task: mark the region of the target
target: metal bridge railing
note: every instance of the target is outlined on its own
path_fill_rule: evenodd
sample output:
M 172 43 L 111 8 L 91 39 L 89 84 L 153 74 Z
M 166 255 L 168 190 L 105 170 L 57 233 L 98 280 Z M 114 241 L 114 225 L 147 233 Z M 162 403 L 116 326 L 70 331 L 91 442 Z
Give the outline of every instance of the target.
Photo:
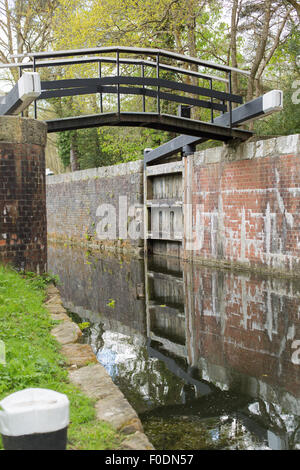
M 117 114 L 122 113 L 122 95 L 140 95 L 142 99 L 142 112 L 146 113 L 146 97 L 154 98 L 156 102 L 156 112 L 159 116 L 163 111 L 162 101 L 177 103 L 185 106 L 206 109 L 210 109 L 210 122 L 214 121 L 215 112 L 222 113 L 230 112 L 229 127 L 232 127 L 232 103 L 242 104 L 242 97 L 232 93 L 232 85 L 231 81 L 232 71 L 249 75 L 246 71 L 163 50 L 125 47 L 106 47 L 100 48 L 69 50 L 27 54 L 31 62 L 11 64 L 12 66 L 19 67 L 20 77 L 24 70 L 30 69 L 35 72 L 44 67 L 60 67 L 69 65 L 98 63 L 98 77 L 41 81 L 42 94 L 36 99 L 47 99 L 57 97 L 86 95 L 96 93 L 100 95 L 100 112 L 104 113 L 104 94 L 113 94 L 117 96 Z M 120 72 L 123 64 L 139 66 L 139 76 L 130 74 L 125 75 Z M 108 64 L 113 64 L 115 68 L 115 74 L 104 75 Z M 197 83 L 201 78 L 207 86 L 199 86 L 199 84 L 191 84 L 195 78 Z M 220 91 L 220 85 L 215 86 L 223 82 L 226 91 Z M 169 77 L 164 77 L 164 72 L 169 72 Z M 37 117 L 37 107 L 35 102 L 35 117 Z M 21 56 L 12 56 L 16 58 Z

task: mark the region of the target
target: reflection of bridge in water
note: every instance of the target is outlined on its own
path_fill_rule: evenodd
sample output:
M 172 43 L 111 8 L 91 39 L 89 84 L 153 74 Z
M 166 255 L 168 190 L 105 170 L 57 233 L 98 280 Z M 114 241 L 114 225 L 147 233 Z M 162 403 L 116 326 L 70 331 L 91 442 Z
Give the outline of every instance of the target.
M 231 273 L 205 269 L 175 260 L 157 257 L 142 261 L 133 260 L 122 263 L 113 257 L 109 260 L 101 255 L 89 258 L 89 265 L 82 253 L 55 247 L 50 249 L 51 270 L 58 273 L 63 282 L 62 293 L 68 307 L 83 318 L 94 323 L 89 341 L 99 352 L 99 359 L 107 366 L 115 380 L 129 398 L 134 394 L 134 405 L 142 417 L 186 417 L 233 416 L 250 431 L 271 448 L 294 448 L 299 439 L 297 431 L 300 422 L 299 365 L 292 363 L 293 341 L 297 336 L 299 328 L 298 308 L 300 304 L 300 292 L 296 282 L 276 280 L 262 280 L 254 276 L 235 275 Z M 115 300 L 115 308 L 108 307 L 107 286 L 109 286 L 109 296 Z M 142 287 L 145 282 L 145 299 Z

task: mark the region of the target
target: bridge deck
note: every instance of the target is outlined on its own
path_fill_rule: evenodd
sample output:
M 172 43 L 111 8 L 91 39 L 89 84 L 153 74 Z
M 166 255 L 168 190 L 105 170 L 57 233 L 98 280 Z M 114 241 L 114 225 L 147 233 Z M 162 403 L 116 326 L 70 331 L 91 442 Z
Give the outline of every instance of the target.
M 226 142 L 233 139 L 240 140 L 246 140 L 253 135 L 248 131 L 223 126 L 176 116 L 166 114 L 148 113 L 131 113 L 127 112 L 115 113 L 107 113 L 92 115 L 87 115 L 51 120 L 46 121 L 48 126 L 48 133 L 85 128 L 99 127 L 104 126 L 120 126 L 143 127 L 158 129 L 166 131 L 217 140 Z

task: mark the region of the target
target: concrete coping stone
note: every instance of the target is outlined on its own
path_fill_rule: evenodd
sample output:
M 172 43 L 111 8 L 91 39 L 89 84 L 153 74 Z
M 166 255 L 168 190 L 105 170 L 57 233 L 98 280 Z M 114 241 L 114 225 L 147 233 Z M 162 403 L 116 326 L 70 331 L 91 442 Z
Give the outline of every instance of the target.
M 0 142 L 12 143 L 25 144 L 33 144 L 41 146 L 45 146 L 47 141 L 47 124 L 43 121 L 39 121 L 34 119 L 28 118 L 24 118 L 17 116 L 0 116 Z
M 265 138 L 254 141 L 250 140 L 244 143 L 237 145 L 224 145 L 217 147 L 195 152 L 193 158 L 193 163 L 195 166 L 200 165 L 218 163 L 224 161 L 234 161 L 283 155 L 300 155 L 300 134 L 294 134 L 294 135 Z
M 142 174 L 143 170 L 143 161 L 139 160 L 137 161 L 102 167 L 94 168 L 67 173 L 63 173 L 58 175 L 51 175 L 46 178 L 48 185 L 62 183 L 67 183 L 79 181 L 90 180 L 104 178 L 113 178 L 119 176 L 126 176 L 136 174 Z

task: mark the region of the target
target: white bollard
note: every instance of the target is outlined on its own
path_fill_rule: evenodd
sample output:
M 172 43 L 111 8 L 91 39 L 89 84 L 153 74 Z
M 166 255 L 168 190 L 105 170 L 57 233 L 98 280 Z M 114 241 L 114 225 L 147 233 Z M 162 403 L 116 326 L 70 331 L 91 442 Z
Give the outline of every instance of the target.
M 2 436 L 3 443 L 5 450 L 65 450 L 67 442 L 67 431 L 69 423 L 69 401 L 66 395 L 51 390 L 35 388 L 30 388 L 15 393 L 7 397 L 0 402 L 0 432 Z

